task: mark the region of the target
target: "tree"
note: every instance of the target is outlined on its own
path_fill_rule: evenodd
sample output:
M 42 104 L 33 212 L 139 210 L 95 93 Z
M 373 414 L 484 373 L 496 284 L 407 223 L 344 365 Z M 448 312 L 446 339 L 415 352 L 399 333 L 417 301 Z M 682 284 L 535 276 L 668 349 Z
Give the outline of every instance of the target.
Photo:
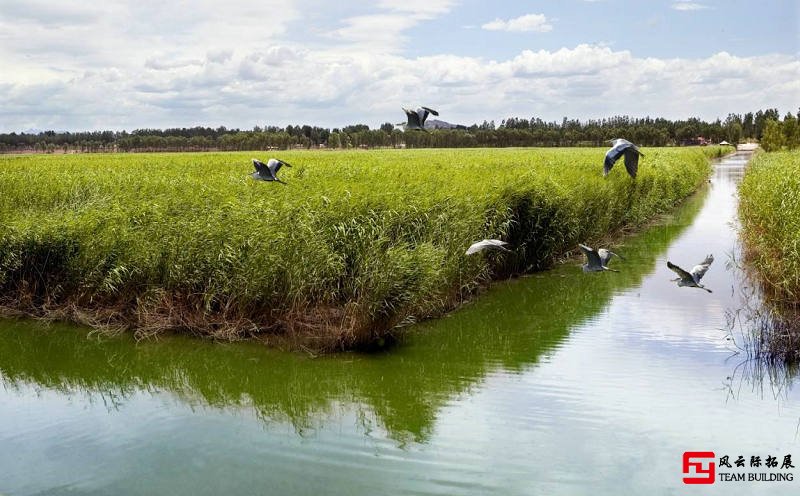
M 765 121 L 764 128 L 760 142 L 761 147 L 768 152 L 780 150 L 784 143 L 785 139 L 781 127 L 781 123 L 776 120 L 771 119 Z
M 743 131 L 742 126 L 739 122 L 732 122 L 726 126 L 726 140 L 735 146 L 740 140 L 742 136 Z
M 329 148 L 337 148 L 341 147 L 341 142 L 340 137 L 338 132 L 334 132 L 329 135 L 328 139 L 328 143 L 327 143 Z
M 800 127 L 797 118 L 789 111 L 784 118 L 782 125 L 785 145 L 790 149 L 794 149 L 800 145 Z
M 747 112 L 744 117 L 742 127 L 743 125 L 743 131 L 744 137 L 752 139 L 756 137 L 755 133 L 754 116 L 752 112 Z

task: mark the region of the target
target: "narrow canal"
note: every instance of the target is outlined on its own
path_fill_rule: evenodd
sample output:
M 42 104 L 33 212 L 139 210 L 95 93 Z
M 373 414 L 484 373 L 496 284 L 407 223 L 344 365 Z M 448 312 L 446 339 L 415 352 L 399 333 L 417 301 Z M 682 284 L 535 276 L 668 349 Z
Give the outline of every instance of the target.
M 314 359 L 248 344 L 215 344 L 179 337 L 136 343 L 130 337 L 102 338 L 73 327 L 4 320 L 0 327 L 0 494 L 234 495 L 241 494 L 687 494 L 681 459 L 685 451 L 714 451 L 716 459 L 728 455 L 733 468 L 717 467 L 717 483 L 702 488 L 704 494 L 798 494 L 799 482 L 724 482 L 720 472 L 785 474 L 798 469 L 780 468 L 788 454 L 800 468 L 800 399 L 788 371 L 751 361 L 736 351 L 742 337 L 728 331 L 729 316 L 743 305 L 752 291 L 735 262 L 740 258 L 736 235 L 736 188 L 750 154 L 739 153 L 717 162 L 711 183 L 667 219 L 612 248 L 627 259 L 612 262 L 618 273 L 583 274 L 577 261 L 550 271 L 499 284 L 448 317 L 413 327 L 399 345 L 383 354 L 349 354 Z M 716 259 L 703 281 L 714 293 L 676 286 L 667 259 L 688 269 L 712 252 Z M 753 456 L 777 458 L 778 467 L 749 467 Z M 748 461 L 744 468 L 734 465 L 740 454 Z

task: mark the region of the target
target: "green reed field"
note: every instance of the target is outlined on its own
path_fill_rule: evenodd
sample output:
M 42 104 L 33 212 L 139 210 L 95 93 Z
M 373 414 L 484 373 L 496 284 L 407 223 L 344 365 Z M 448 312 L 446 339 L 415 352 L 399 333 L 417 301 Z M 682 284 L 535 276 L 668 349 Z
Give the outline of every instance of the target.
M 752 160 L 741 186 L 739 211 L 743 229 L 743 236 L 748 259 L 766 285 L 771 289 L 778 300 L 796 306 L 800 297 L 800 150 L 783 152 L 759 153 Z
M 107 154 L 0 157 L 0 305 L 6 314 L 17 313 L 77 321 L 98 327 L 132 329 L 141 336 L 174 329 L 227 340 L 254 336 L 321 349 L 340 349 L 380 342 L 398 325 L 439 314 L 457 305 L 490 279 L 547 268 L 580 241 L 593 242 L 622 227 L 636 225 L 667 210 L 703 184 L 710 170 L 707 158 L 731 148 L 645 148 L 638 179 L 632 182 L 619 162 L 606 180 L 601 174 L 605 149 L 510 149 L 275 152 L 295 167 L 280 170 L 286 185 L 251 180 L 251 157 L 269 158 L 267 153 Z M 492 253 L 466 257 L 463 252 L 474 240 L 500 237 L 514 245 L 514 255 Z

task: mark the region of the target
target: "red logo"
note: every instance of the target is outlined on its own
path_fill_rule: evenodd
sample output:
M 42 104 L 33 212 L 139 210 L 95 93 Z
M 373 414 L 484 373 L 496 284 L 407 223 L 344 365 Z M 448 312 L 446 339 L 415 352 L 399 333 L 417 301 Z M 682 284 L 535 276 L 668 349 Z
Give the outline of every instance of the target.
M 695 452 L 689 451 L 683 453 L 683 482 L 686 484 L 713 484 L 715 481 L 715 453 L 710 451 L 699 451 Z

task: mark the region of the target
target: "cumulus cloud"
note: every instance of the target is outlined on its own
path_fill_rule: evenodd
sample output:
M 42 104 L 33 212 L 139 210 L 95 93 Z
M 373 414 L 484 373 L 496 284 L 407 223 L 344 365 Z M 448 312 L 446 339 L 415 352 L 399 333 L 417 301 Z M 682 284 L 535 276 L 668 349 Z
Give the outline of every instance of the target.
M 374 15 L 355 16 L 344 20 L 345 25 L 329 34 L 334 38 L 350 42 L 361 42 L 368 43 L 373 47 L 399 47 L 402 41 L 401 34 L 418 23 L 419 19 L 407 15 L 378 14 Z
M 402 119 L 401 104 L 433 104 L 447 121 L 468 124 L 513 116 L 597 118 L 617 114 L 662 116 L 672 118 L 695 116 L 711 119 L 729 112 L 770 107 L 796 109 L 800 61 L 793 55 L 738 56 L 724 52 L 701 58 L 653 58 L 610 46 L 577 44 L 555 49 L 522 49 L 505 56 L 483 57 L 426 50 L 427 55 L 407 54 L 402 38 L 440 16 L 446 16 L 454 1 L 384 0 L 368 8 L 348 10 L 347 16 L 309 27 L 311 16 L 301 17 L 295 0 L 264 0 L 257 4 L 240 1 L 221 17 L 218 4 L 201 1 L 178 22 L 179 6 L 121 0 L 103 3 L 102 15 L 87 13 L 59 23 L 42 11 L 21 22 L 0 14 L 0 67 L 14 67 L 0 73 L 0 131 L 19 131 L 23 129 L 123 129 L 204 125 L 242 127 L 304 123 L 335 127 L 362 121 L 373 126 Z
M 443 14 L 451 10 L 457 3 L 455 0 L 381 0 L 377 3 L 379 7 L 399 12 L 408 12 L 427 17 Z
M 689 0 L 676 0 L 671 6 L 672 9 L 680 11 L 691 11 L 708 9 L 709 7 L 706 5 Z
M 328 33 L 329 38 L 353 44 L 358 44 L 370 51 L 378 49 L 386 51 L 397 51 L 409 40 L 403 33 L 422 22 L 428 21 L 446 13 L 457 3 L 453 0 L 381 0 L 378 5 L 382 12 L 375 14 L 359 15 L 348 17 L 342 20 L 343 26 Z
M 199 66 L 203 64 L 203 61 L 194 59 L 172 59 L 167 56 L 158 56 L 146 59 L 144 66 L 147 68 L 157 70 L 167 70 L 187 67 L 190 66 Z
M 86 128 L 120 126 L 126 128 L 205 124 L 238 126 L 306 122 L 335 127 L 359 121 L 374 125 L 397 118 L 402 102 L 443 102 L 439 107 L 449 121 L 469 123 L 520 115 L 557 119 L 562 116 L 599 117 L 617 114 L 715 118 L 743 106 L 793 108 L 800 86 L 796 78 L 800 62 L 789 56 L 739 57 L 723 52 L 701 59 L 637 58 L 627 51 L 600 46 L 580 45 L 553 51 L 524 51 L 503 61 L 448 55 L 411 58 L 380 53 L 343 55 L 333 50 L 295 50 L 280 45 L 234 56 L 221 62 L 185 65 L 175 70 L 138 71 L 131 69 L 88 72 L 77 77 L 37 84 L 11 83 L 0 96 L 0 120 L 8 130 L 31 127 Z
M 507 20 L 496 19 L 482 25 L 482 29 L 496 31 L 523 32 L 527 31 L 536 32 L 548 32 L 552 30 L 552 25 L 548 23 L 546 16 L 542 14 L 528 14 L 519 17 Z

